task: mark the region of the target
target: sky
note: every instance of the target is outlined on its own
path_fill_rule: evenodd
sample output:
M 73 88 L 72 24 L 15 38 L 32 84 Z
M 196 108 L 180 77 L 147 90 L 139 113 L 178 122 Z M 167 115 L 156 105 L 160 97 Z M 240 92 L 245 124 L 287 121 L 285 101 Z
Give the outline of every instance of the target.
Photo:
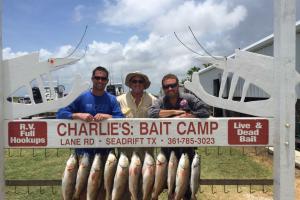
M 79 74 L 89 82 L 93 68 L 100 65 L 105 67 L 111 72 L 110 80 L 115 83 L 123 82 L 128 72 L 140 71 L 148 75 L 152 83 L 148 91 L 158 94 L 162 77 L 168 73 L 174 73 L 181 79 L 185 78 L 187 70 L 194 66 L 201 67 L 199 56 L 183 47 L 174 35 L 174 31 L 184 43 L 200 54 L 205 54 L 196 42 L 188 28 L 190 26 L 198 40 L 213 56 L 229 56 L 238 48 L 243 48 L 273 33 L 273 0 L 142 0 L 46 0 L 3 0 L 3 22 L 2 26 L 3 52 L 3 59 L 9 59 L 39 51 L 41 60 L 45 60 L 51 57 L 63 57 L 72 52 L 79 42 L 87 25 L 88 27 L 82 42 L 73 57 L 79 57 L 86 55 L 77 63 L 52 74 L 59 82 L 69 88 L 75 74 Z M 300 20 L 300 1 L 296 1 L 297 19 Z

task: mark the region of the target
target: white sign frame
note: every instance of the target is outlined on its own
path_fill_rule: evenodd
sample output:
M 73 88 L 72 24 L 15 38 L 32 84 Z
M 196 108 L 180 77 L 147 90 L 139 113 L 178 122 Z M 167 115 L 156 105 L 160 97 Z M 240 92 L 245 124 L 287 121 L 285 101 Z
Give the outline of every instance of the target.
M 274 77 L 273 81 L 274 85 L 273 91 L 278 91 L 272 93 L 272 107 L 266 106 L 267 107 L 259 106 L 263 109 L 272 109 L 267 112 L 268 117 L 275 116 L 274 120 L 277 127 L 275 128 L 274 143 L 275 150 L 274 155 L 274 199 L 291 200 L 295 199 L 295 176 L 294 178 L 295 168 L 295 107 L 296 96 L 295 87 L 299 80 L 296 80 L 299 76 L 295 69 L 295 43 L 296 39 L 295 32 L 295 0 L 275 0 L 274 3 Z M 58 102 L 54 102 L 45 104 L 35 105 L 36 109 L 27 109 L 31 107 L 26 107 L 26 113 L 22 112 L 20 107 L 8 107 L 5 94 L 10 91 L 10 86 L 11 79 L 4 81 L 10 75 L 4 73 L 4 67 L 1 54 L 0 59 L 0 130 L 5 133 L 4 128 L 4 118 L 11 119 L 18 116 L 21 117 L 25 114 L 32 112 L 32 110 L 46 111 L 52 106 L 54 107 L 59 106 Z M 4 140 L 0 140 L 0 199 L 5 199 L 4 182 Z M 0 18 L 2 19 L 2 0 L 0 0 Z M 2 50 L 2 33 L 0 36 L 0 46 Z M 73 92 L 74 96 L 79 93 L 79 89 Z M 81 90 L 86 86 L 83 84 L 80 88 Z M 2 20 L 0 26 L 2 31 Z M 49 69 L 49 62 L 46 67 Z M 232 96 L 232 91 L 228 96 Z M 251 108 L 246 110 L 251 112 Z M 260 73 L 259 68 L 256 72 Z M 70 102 L 71 98 L 66 101 Z M 237 107 L 243 108 L 242 105 Z M 233 80 L 234 85 L 236 79 Z M 50 64 L 53 64 L 50 59 Z M 222 104 L 226 107 L 225 103 Z M 195 87 L 190 87 L 195 89 Z M 160 119 L 155 120 L 160 121 Z

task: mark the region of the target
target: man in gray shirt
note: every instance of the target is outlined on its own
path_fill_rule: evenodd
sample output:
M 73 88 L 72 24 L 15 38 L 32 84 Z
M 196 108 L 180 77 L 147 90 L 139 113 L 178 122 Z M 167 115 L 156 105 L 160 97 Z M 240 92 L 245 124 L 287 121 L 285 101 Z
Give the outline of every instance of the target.
M 167 118 L 171 117 L 184 118 L 205 118 L 209 117 L 209 106 L 199 99 L 192 94 L 184 93 L 179 93 L 179 81 L 176 75 L 172 74 L 168 74 L 163 77 L 162 82 L 162 87 L 164 91 L 165 95 L 154 102 L 154 104 L 149 108 L 148 113 L 149 117 L 156 118 Z M 166 156 L 169 159 L 171 151 L 175 152 L 177 159 L 179 159 L 182 153 L 187 153 L 191 162 L 195 153 L 193 147 L 178 148 L 174 147 L 169 148 L 161 148 L 161 150 Z M 190 190 L 185 194 L 185 198 L 190 199 Z

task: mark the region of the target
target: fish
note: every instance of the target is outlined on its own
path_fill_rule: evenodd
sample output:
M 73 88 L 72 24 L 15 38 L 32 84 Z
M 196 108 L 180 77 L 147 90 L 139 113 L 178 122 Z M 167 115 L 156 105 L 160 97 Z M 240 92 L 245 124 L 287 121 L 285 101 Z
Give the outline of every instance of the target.
M 131 160 L 129 168 L 129 189 L 131 196 L 132 200 L 138 200 L 138 188 L 140 184 L 139 185 L 140 175 L 141 177 L 142 164 L 140 159 L 138 155 L 134 152 L 133 153 L 131 159 Z
M 65 169 L 63 174 L 62 181 L 62 192 L 63 200 L 72 200 L 75 187 L 77 173 L 78 167 L 78 162 L 77 155 L 72 153 L 67 161 Z
M 175 188 L 176 173 L 178 164 L 178 160 L 174 151 L 172 151 L 170 155 L 169 161 L 168 164 L 168 172 L 167 179 L 168 195 L 168 199 L 172 199 Z
M 157 157 L 156 162 L 155 176 L 155 180 L 153 189 L 152 198 L 153 200 L 157 200 L 158 198 L 158 197 L 163 190 L 164 189 L 167 178 L 167 166 L 168 164 L 166 156 L 161 152 L 160 152 Z
M 117 159 L 114 153 L 112 152 L 110 152 L 107 158 L 104 169 L 104 186 L 106 193 L 106 200 L 111 200 L 111 194 L 113 186 L 114 176 L 116 171 L 117 163 Z
M 189 159 L 188 154 L 184 153 L 185 154 L 182 154 L 177 168 L 176 177 L 175 197 L 175 200 L 179 200 L 183 198 L 188 188 L 189 179 L 190 171 L 190 163 Z
M 196 153 L 194 156 L 191 166 L 191 172 L 190 185 L 191 193 L 191 198 L 192 200 L 196 200 L 197 199 L 196 196 L 199 186 L 200 170 L 200 156 Z
M 101 183 L 103 175 L 103 169 L 102 165 L 101 156 L 100 154 L 96 154 L 93 161 L 88 179 L 87 186 L 87 200 L 96 200 L 98 195 L 99 190 Z
M 80 162 L 79 167 L 77 174 L 76 181 L 75 190 L 73 198 L 75 199 L 79 199 L 81 194 L 85 189 L 87 184 L 90 168 L 89 154 L 88 153 L 84 153 L 83 157 L 82 157 Z
M 129 161 L 126 155 L 122 153 L 121 154 L 118 163 L 116 173 L 114 178 L 114 182 L 112 194 L 112 200 L 121 200 L 122 198 L 122 196 L 125 192 L 126 187 L 128 187 L 129 166 Z
M 155 162 L 152 156 L 147 152 L 146 151 L 142 170 L 142 177 L 143 183 L 142 187 L 143 193 L 143 200 L 146 200 L 150 199 L 155 177 Z

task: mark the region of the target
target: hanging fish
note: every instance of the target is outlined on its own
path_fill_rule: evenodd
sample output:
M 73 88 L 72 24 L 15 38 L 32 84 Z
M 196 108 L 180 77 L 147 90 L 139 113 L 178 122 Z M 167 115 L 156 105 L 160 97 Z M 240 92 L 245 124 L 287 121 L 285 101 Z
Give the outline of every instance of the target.
M 87 185 L 88 178 L 90 170 L 90 166 L 89 155 L 90 154 L 84 153 L 83 157 L 81 159 L 79 167 L 77 174 L 75 189 L 74 195 L 73 198 L 75 199 L 79 199 L 81 194 L 85 189 Z
M 178 164 L 178 160 L 176 156 L 174 151 L 172 151 L 170 155 L 170 156 L 168 164 L 168 174 L 167 178 L 168 194 L 168 199 L 173 199 L 173 196 L 175 188 L 176 173 Z
M 106 193 L 106 200 L 111 200 L 111 196 L 113 185 L 114 178 L 116 170 L 117 164 L 117 159 L 114 153 L 112 152 L 110 152 L 107 158 L 104 169 L 104 186 Z
M 176 177 L 175 197 L 175 200 L 179 200 L 183 198 L 188 188 L 189 179 L 190 171 L 190 163 L 189 159 L 188 154 L 182 154 L 177 168 Z
M 155 180 L 153 189 L 152 198 L 153 200 L 157 200 L 158 198 L 158 197 L 163 190 L 164 189 L 167 177 L 167 159 L 165 155 L 161 152 L 160 152 L 157 157 L 156 162 L 155 176 Z
M 153 158 L 150 154 L 146 152 L 144 161 L 142 169 L 142 173 L 143 185 L 142 187 L 143 191 L 143 200 L 147 200 L 150 199 L 155 177 L 155 162 Z
M 103 175 L 103 169 L 102 165 L 101 156 L 100 154 L 96 154 L 93 161 L 88 179 L 87 188 L 87 200 L 96 200 L 98 195 Z
M 134 152 L 133 152 L 130 165 L 129 168 L 129 189 L 131 196 L 132 200 L 138 200 L 138 192 L 139 192 L 138 188 L 140 184 L 139 183 L 142 167 L 141 161 L 138 155 Z
M 199 186 L 200 170 L 200 156 L 196 153 L 194 156 L 191 167 L 191 171 L 190 186 L 191 191 L 192 195 L 191 196 L 192 200 L 196 200 L 197 199 L 196 196 Z
M 129 161 L 126 155 L 122 153 L 121 154 L 117 167 L 116 173 L 114 178 L 114 182 L 112 194 L 112 200 L 121 200 L 122 198 L 122 196 L 125 192 L 128 185 L 129 167 Z
M 62 179 L 62 192 L 63 200 L 72 200 L 72 199 L 74 192 L 76 180 L 77 173 L 78 167 L 78 160 L 76 154 L 72 154 L 67 161 L 66 165 Z

